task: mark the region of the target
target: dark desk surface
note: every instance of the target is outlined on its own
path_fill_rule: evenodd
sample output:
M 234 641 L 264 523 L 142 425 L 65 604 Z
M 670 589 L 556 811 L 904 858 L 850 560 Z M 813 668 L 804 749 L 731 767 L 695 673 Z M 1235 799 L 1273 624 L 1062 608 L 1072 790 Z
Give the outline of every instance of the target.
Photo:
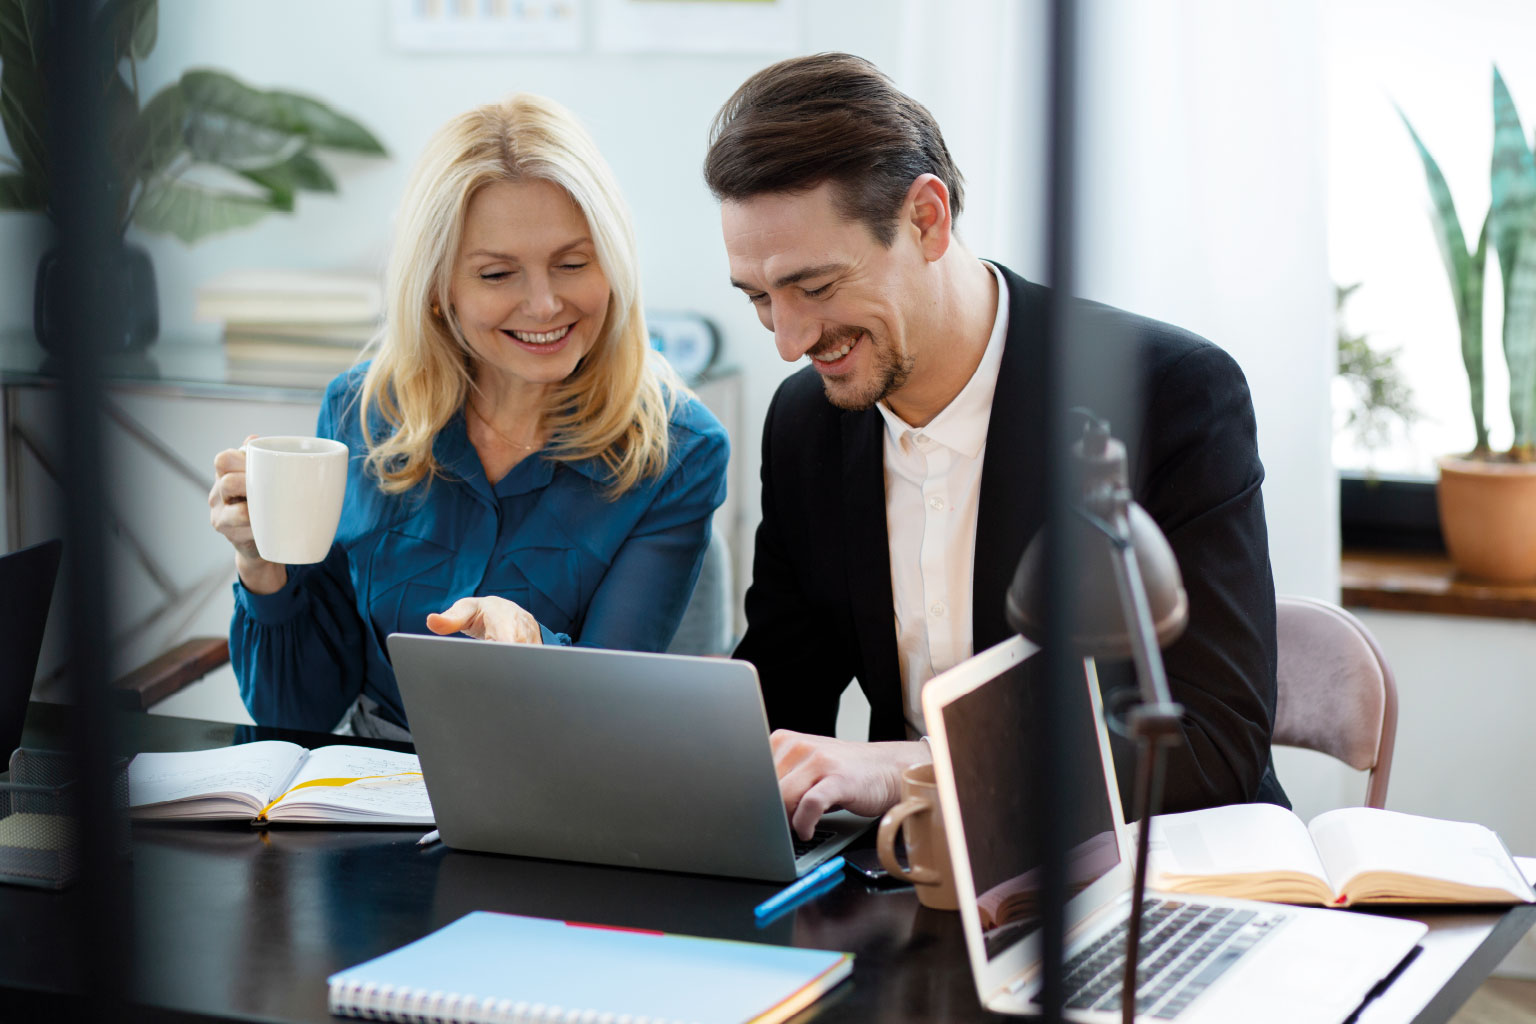
M 781 888 L 776 884 L 466 853 L 415 844 L 422 830 L 279 828 L 261 831 L 240 823 L 140 824 L 133 831 L 134 976 L 137 998 L 154 1006 L 209 1016 L 259 1020 L 328 1021 L 325 978 L 330 974 L 403 945 L 477 908 L 723 938 L 856 952 L 855 977 L 821 1000 L 805 1019 L 832 1021 L 953 1021 L 997 1019 L 981 1011 L 974 992 L 957 915 L 921 908 L 910 889 L 879 891 L 847 879 L 830 893 L 758 929 L 751 908 Z M 64 921 L 79 888 L 57 893 L 0 885 L 0 989 L 79 992 L 82 982 L 71 967 Z M 124 712 L 123 738 L 135 750 L 204 749 L 254 738 L 283 738 L 314 747 L 335 740 L 329 737 Z M 24 741 L 28 746 L 57 746 L 68 709 L 33 703 Z
M 137 999 L 180 1021 L 203 1016 L 248 1020 L 327 1021 L 325 979 L 329 974 L 402 945 L 477 908 L 724 938 L 855 952 L 855 974 L 797 1020 L 881 1022 L 1003 1020 L 980 1009 L 971 980 L 957 914 L 922 909 L 909 889 L 880 891 L 851 880 L 762 929 L 754 927 L 752 908 L 779 888 L 767 883 L 473 854 L 416 845 L 420 830 L 253 829 L 244 824 L 136 824 L 133 835 L 134 985 Z M 79 890 L 56 893 L 0 886 L 0 1008 L 15 994 L 32 1000 L 41 992 L 79 992 L 87 982 L 71 964 L 65 921 Z M 333 738 L 124 712 L 122 738 L 132 750 L 202 749 L 254 738 L 287 738 L 314 747 Z M 1430 987 L 1430 1014 L 1414 1009 L 1398 1019 L 1446 1019 L 1531 923 L 1497 929 L 1501 915 L 1487 914 L 1488 937 L 1476 939 Z M 29 712 L 26 741 L 31 746 L 58 745 L 68 709 L 34 703 Z

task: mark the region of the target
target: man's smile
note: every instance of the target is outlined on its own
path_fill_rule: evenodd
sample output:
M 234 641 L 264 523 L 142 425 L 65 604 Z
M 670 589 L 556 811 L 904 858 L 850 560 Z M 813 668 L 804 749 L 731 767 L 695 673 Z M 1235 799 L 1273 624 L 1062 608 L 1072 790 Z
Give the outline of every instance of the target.
M 850 355 L 867 336 L 865 332 L 860 331 L 840 343 L 836 341 L 822 343 L 807 354 L 820 373 L 831 374 L 847 368 Z

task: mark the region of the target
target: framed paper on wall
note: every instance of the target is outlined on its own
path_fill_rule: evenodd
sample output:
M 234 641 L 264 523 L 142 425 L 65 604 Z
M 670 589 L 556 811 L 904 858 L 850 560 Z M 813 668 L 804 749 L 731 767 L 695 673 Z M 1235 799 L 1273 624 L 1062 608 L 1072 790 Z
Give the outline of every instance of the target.
M 800 0 L 593 0 L 595 50 L 611 53 L 789 53 L 802 47 L 804 3 Z
M 391 37 L 395 47 L 406 52 L 431 53 L 453 52 L 546 54 L 579 52 L 584 48 L 582 0 L 394 0 L 391 11 Z

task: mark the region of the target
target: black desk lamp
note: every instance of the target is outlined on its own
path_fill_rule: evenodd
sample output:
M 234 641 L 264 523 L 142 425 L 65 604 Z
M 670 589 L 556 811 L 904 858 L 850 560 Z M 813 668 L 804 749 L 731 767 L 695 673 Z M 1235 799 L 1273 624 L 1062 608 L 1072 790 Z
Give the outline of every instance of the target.
M 1135 1011 L 1136 978 L 1150 830 L 1148 824 L 1161 799 L 1164 746 L 1176 735 L 1183 709 L 1170 698 L 1160 650 L 1181 636 L 1188 619 L 1188 601 L 1172 549 L 1151 516 L 1131 499 L 1124 445 L 1110 435 L 1109 424 L 1087 409 L 1071 410 L 1086 419 L 1083 436 L 1072 448 L 1081 470 L 1081 501 L 1073 507 L 1072 528 L 1079 531 L 1082 560 L 1072 579 L 1077 614 L 1070 626 L 1071 645 L 1081 656 L 1133 658 L 1139 682 L 1140 703 L 1127 713 L 1127 730 L 1137 738 L 1140 756 L 1135 791 L 1136 815 L 1140 822 L 1122 993 L 1122 1021 L 1131 1024 Z M 1046 608 L 1043 562 L 1046 539 L 1042 529 L 1026 548 L 1006 597 L 1006 616 L 1009 626 L 1033 642 L 1041 642 L 1045 634 Z

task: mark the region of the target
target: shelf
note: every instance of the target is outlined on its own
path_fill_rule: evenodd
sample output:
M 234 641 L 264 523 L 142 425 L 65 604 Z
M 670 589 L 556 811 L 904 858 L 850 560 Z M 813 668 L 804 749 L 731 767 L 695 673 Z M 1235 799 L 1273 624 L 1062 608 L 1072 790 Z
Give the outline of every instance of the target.
M 1445 554 L 1373 551 L 1346 549 L 1341 560 L 1341 603 L 1350 607 L 1536 621 L 1536 583 L 1520 585 L 1491 584 L 1460 577 Z

